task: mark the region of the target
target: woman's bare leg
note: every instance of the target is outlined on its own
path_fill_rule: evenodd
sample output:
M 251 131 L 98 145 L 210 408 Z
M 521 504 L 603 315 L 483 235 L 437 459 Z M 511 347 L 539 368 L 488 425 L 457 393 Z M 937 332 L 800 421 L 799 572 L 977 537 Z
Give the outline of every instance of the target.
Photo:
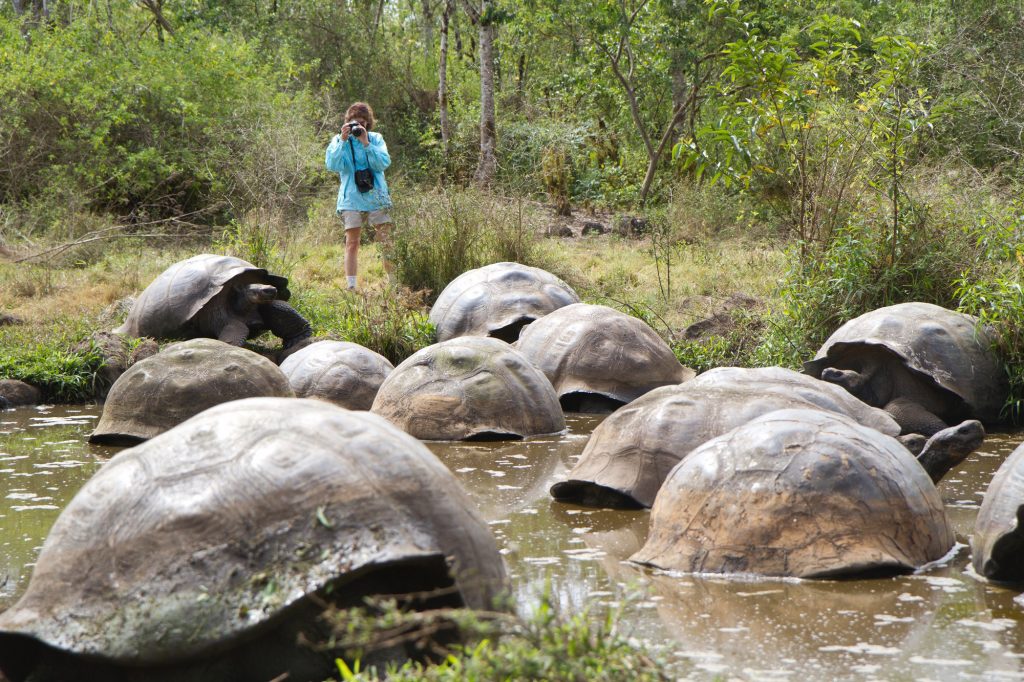
M 358 253 L 361 229 L 359 228 L 350 228 L 345 230 L 345 260 L 344 264 L 346 276 L 351 277 L 356 276 L 358 268 Z

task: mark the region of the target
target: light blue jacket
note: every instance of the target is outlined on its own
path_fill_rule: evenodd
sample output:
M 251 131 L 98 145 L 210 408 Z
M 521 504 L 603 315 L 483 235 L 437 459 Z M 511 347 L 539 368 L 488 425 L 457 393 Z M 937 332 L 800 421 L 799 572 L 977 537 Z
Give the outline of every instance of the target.
M 347 142 L 342 141 L 341 135 L 336 135 L 327 147 L 325 160 L 327 169 L 338 172 L 340 177 L 340 185 L 336 210 L 372 211 L 390 208 L 392 204 L 384 174 L 391 161 L 383 136 L 371 130 L 368 134 L 370 143 L 367 147 L 351 136 Z M 370 168 L 373 172 L 375 186 L 370 191 L 363 193 L 356 188 L 353 170 Z M 355 165 L 354 167 L 352 150 L 354 150 Z

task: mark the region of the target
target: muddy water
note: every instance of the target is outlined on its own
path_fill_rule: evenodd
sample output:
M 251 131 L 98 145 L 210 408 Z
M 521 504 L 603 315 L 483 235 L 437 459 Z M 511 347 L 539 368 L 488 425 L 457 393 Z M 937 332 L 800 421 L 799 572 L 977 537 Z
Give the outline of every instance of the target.
M 967 543 L 983 492 L 997 466 L 1022 439 L 1024 434 L 990 436 L 984 447 L 939 486 L 962 546 L 947 561 L 917 575 L 866 581 L 746 581 L 657 575 L 623 561 L 645 542 L 649 513 L 596 511 L 551 502 L 546 489 L 572 466 L 599 418 L 570 415 L 567 434 L 515 443 L 445 443 L 428 445 L 463 482 L 494 531 L 507 562 L 521 608 L 529 609 L 546 590 L 568 613 L 588 609 L 596 617 L 612 611 L 621 631 L 658 649 L 673 661 L 673 675 L 693 680 L 1024 680 L 1024 603 L 1014 602 L 1019 592 L 982 583 L 970 574 Z M 96 407 L 59 407 L 0 412 L 0 594 L 0 608 L 6 607 L 23 591 L 40 547 L 55 517 L 86 479 L 116 450 L 84 443 L 99 414 Z

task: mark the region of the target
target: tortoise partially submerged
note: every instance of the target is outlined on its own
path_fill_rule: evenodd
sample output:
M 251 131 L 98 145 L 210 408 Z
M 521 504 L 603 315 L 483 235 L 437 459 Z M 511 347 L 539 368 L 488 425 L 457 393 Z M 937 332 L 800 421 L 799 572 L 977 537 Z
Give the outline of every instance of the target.
M 249 397 L 293 397 L 288 379 L 277 365 L 257 353 L 212 339 L 199 338 L 167 345 L 161 352 L 135 363 L 114 382 L 105 400 L 101 417 L 89 439 L 91 443 L 110 445 L 133 445 L 156 436 L 214 405 Z
M 29 679 L 161 680 L 235 682 L 272 679 L 321 680 L 336 672 L 335 653 L 319 651 L 297 640 L 322 641 L 317 623 L 326 605 L 355 606 L 368 594 L 423 595 L 415 607 L 463 606 L 489 610 L 507 578 L 491 533 L 450 471 L 422 444 L 373 414 L 343 410 L 320 400 L 253 398 L 218 406 L 141 445 L 117 454 L 88 481 L 59 516 L 44 544 L 25 595 L 0 617 L 0 669 L 13 682 Z
M 838 414 L 820 410 L 784 410 L 767 414 L 703 444 L 672 469 L 652 508 L 650 538 L 630 560 L 665 570 L 705 573 L 735 573 L 808 578 L 826 578 L 909 572 L 946 555 L 956 542 L 938 490 L 897 440 Z
M 380 386 L 394 368 L 390 361 L 381 355 L 358 344 L 341 341 L 324 340 L 313 343 L 297 351 L 285 359 L 280 366 L 296 396 L 321 399 L 349 409 L 360 410 L 369 410 Z
M 865 402 L 890 412 L 906 433 L 920 433 L 927 436 L 966 419 L 977 419 L 987 424 L 998 423 L 1000 412 L 1008 391 L 1007 377 L 993 349 L 993 340 L 987 329 L 974 317 L 927 303 L 911 302 L 880 308 L 849 321 L 834 332 L 818 351 L 814 360 L 804 363 L 804 371 L 813 376 L 840 385 Z
M 560 432 L 565 428 L 564 416 L 553 388 L 545 376 L 525 358 L 504 341 L 488 337 L 467 336 L 453 339 L 423 348 L 398 365 L 381 386 L 373 403 L 372 411 L 388 419 L 407 432 L 422 440 L 486 440 L 519 439 L 527 436 Z
M 202 254 L 171 265 L 146 288 L 134 303 L 124 323 L 115 332 L 136 337 L 150 337 L 161 339 L 208 337 L 237 345 L 268 330 L 282 339 L 284 348 L 289 348 L 312 335 L 308 322 L 286 302 L 290 297 L 287 279 L 270 273 L 241 259 L 224 255 Z
M 636 399 L 655 388 L 687 381 L 695 375 L 693 370 L 682 365 L 664 340 L 648 325 L 641 320 L 606 306 L 578 303 L 560 308 L 539 319 L 524 329 L 515 347 L 543 372 L 555 388 L 561 404 L 566 411 L 595 412 L 610 412 Z
M 438 297 L 431 309 L 428 320 L 435 326 L 438 341 L 469 335 L 495 337 L 511 343 L 516 341 L 524 326 L 560 307 L 579 302 L 579 298 L 573 289 L 558 277 L 542 269 L 511 262 L 499 262 L 465 272 L 448 284 Z
M 996 582 L 1024 583 L 1024 479 L 1024 444 L 1016 448 L 1001 465 L 993 477 L 984 495 L 976 520 L 974 533 L 971 539 L 973 568 L 978 574 Z
M 591 506 L 626 508 L 650 507 L 670 470 L 701 444 L 765 414 L 782 409 L 817 409 L 843 415 L 892 438 L 899 434 L 899 426 L 886 412 L 866 405 L 837 386 L 782 368 L 739 369 L 723 368 L 710 371 L 686 383 L 654 390 L 606 418 L 593 432 L 581 456 L 565 480 L 553 484 L 550 495 L 560 501 Z M 985 433 L 979 422 L 969 422 L 936 435 L 923 446 L 919 461 L 936 481 L 980 445 Z

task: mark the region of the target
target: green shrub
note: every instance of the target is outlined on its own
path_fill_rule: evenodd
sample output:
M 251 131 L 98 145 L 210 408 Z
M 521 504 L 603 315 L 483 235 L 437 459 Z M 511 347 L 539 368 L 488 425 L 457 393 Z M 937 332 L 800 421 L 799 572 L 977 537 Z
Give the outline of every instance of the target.
M 0 13 L 0 120 L 4 121 L 0 155 L 5 160 L 0 175 L 0 203 L 34 204 L 57 213 L 48 223 L 60 223 L 59 216 L 83 207 L 141 220 L 170 217 L 186 223 L 204 223 L 263 202 L 291 196 L 319 170 L 323 153 L 307 122 L 311 117 L 312 100 L 304 91 L 291 89 L 288 76 L 297 70 L 283 54 L 270 62 L 241 38 L 181 27 L 172 39 L 161 42 L 151 32 L 140 37 L 145 19 L 140 12 L 118 7 L 109 17 L 84 12 L 66 26 L 54 24 L 33 32 L 31 46 L 26 48 L 17 21 Z
M 381 290 L 362 290 L 359 294 L 321 289 L 297 292 L 291 302 L 310 322 L 314 335 L 331 337 L 360 344 L 382 355 L 396 365 L 421 348 L 434 342 L 434 327 L 429 323 L 420 298 L 410 293 Z
M 21 380 L 41 389 L 45 401 L 65 403 L 85 402 L 94 399 L 97 382 L 96 374 L 104 361 L 95 345 L 82 352 L 73 350 L 87 338 L 91 329 L 85 320 L 62 318 L 53 322 L 49 329 L 41 330 L 36 326 L 14 326 L 0 327 L 0 378 Z
M 390 665 L 385 672 L 374 668 L 363 670 L 358 658 L 352 665 L 338 658 L 339 678 L 348 682 L 373 682 L 384 679 L 394 682 L 451 682 L 503 680 L 546 680 L 552 682 L 617 682 L 624 679 L 642 682 L 662 682 L 671 679 L 662 662 L 618 629 L 614 611 L 599 619 L 586 612 L 567 617 L 559 613 L 549 597 L 545 597 L 533 615 L 527 618 L 500 613 L 477 614 L 470 611 L 444 610 L 423 614 L 397 612 L 393 603 L 371 603 L 373 614 L 369 619 L 361 609 L 338 612 L 332 616 L 338 643 L 351 651 L 353 647 L 366 651 L 378 646 L 411 641 L 455 625 L 468 643 L 434 652 L 436 663 L 410 662 L 400 666 Z
M 449 282 L 466 271 L 496 262 L 510 261 L 544 268 L 544 256 L 539 247 L 532 215 L 523 201 L 505 201 L 468 190 L 442 190 L 436 193 L 420 193 L 397 201 L 394 211 L 396 227 L 386 254 L 394 265 L 398 280 L 413 289 L 427 292 L 428 301 L 432 302 Z

